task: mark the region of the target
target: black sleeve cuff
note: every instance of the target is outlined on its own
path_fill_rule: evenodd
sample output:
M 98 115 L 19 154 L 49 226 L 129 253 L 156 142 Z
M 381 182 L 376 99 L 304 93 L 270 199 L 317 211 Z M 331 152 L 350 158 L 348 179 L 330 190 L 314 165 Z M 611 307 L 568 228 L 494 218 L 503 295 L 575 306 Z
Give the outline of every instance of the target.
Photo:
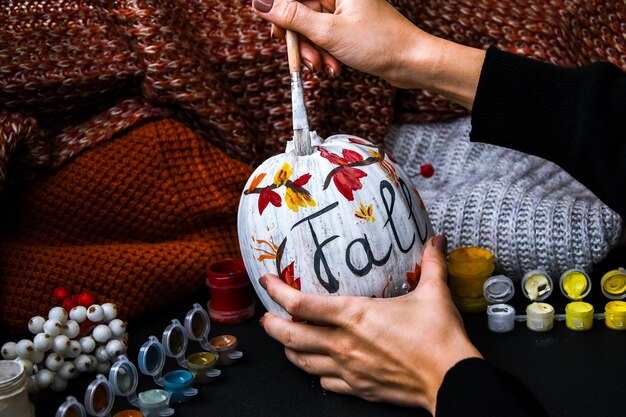
M 498 417 L 548 417 L 547 413 L 531 392 L 514 377 L 492 366 L 482 359 L 476 358 L 468 358 L 459 362 L 447 372 L 437 395 L 436 417 L 459 417 L 463 416 Z

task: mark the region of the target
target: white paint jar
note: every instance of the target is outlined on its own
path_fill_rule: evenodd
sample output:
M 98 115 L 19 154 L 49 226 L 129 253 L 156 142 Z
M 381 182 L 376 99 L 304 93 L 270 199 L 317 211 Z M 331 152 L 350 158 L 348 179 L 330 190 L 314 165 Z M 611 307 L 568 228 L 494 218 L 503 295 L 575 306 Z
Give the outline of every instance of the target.
M 28 397 L 26 386 L 26 375 L 22 364 L 14 361 L 2 360 L 0 363 L 0 417 L 33 417 L 33 412 Z
M 487 307 L 487 313 L 488 329 L 493 332 L 500 333 L 510 332 L 514 329 L 515 321 L 515 308 L 505 303 L 514 297 L 515 291 L 514 285 L 511 279 L 503 275 L 490 277 L 483 285 L 483 295 L 486 301 L 493 304 Z
M 488 327 L 490 331 L 498 333 L 504 333 L 512 331 L 514 329 L 515 309 L 511 306 L 507 304 L 497 304 L 493 305 L 489 305 L 487 309 Z
M 526 321 L 528 329 L 539 332 L 545 332 L 550 330 L 553 328 L 554 318 L 554 309 L 550 304 L 534 302 L 527 306 L 526 311 L 527 319 Z

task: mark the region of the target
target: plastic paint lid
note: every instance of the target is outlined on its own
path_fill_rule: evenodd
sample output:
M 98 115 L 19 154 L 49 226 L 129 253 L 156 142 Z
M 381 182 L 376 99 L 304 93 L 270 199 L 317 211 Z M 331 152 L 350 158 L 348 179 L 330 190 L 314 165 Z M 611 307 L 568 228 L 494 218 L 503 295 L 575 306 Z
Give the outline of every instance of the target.
M 566 271 L 562 274 L 559 281 L 560 289 L 564 296 L 572 300 L 580 300 L 589 294 L 591 287 L 591 280 L 587 273 L 581 269 L 575 268 Z
M 110 412 L 113 407 L 115 395 L 113 387 L 107 379 L 102 375 L 97 375 L 96 379 L 88 386 L 85 395 L 85 409 L 90 416 L 99 417 L 110 416 Z
M 489 303 L 496 304 L 500 304 L 508 301 L 513 298 L 515 291 L 513 280 L 503 275 L 498 275 L 490 278 L 483 284 L 483 293 L 484 297 Z
M 521 290 L 525 297 L 532 301 L 542 301 L 549 297 L 553 290 L 553 281 L 546 271 L 542 270 L 531 270 L 524 275 L 521 282 Z
M 601 280 L 601 288 L 602 292 L 608 299 L 615 300 L 621 300 L 626 298 L 626 269 L 622 268 L 618 268 L 605 273 Z

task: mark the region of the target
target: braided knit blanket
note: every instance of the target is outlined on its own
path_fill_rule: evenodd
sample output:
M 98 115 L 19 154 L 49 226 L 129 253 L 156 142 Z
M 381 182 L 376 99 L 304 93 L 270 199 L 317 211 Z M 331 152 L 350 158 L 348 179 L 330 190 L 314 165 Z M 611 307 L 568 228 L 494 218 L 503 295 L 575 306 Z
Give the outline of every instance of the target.
M 235 202 L 250 170 L 238 161 L 253 165 L 282 150 L 291 133 L 290 82 L 284 46 L 269 36 L 269 25 L 253 14 L 249 0 L 218 1 L 214 0 L 7 0 L 0 2 L 0 186 L 5 189 L 0 247 L 0 312 L 4 329 L 22 331 L 31 313 L 44 314 L 53 287 L 62 283 L 124 305 L 122 313 L 132 319 L 200 289 L 206 260 L 236 255 Z M 394 5 L 420 27 L 436 35 L 478 47 L 493 46 L 569 67 L 603 59 L 626 69 L 626 4 L 621 0 L 467 0 L 433 1 L 391 0 Z M 311 126 L 323 136 L 343 132 L 382 142 L 394 121 L 411 122 L 446 119 L 465 113 L 461 108 L 425 91 L 397 91 L 381 80 L 346 68 L 338 79 L 310 72 L 303 75 Z

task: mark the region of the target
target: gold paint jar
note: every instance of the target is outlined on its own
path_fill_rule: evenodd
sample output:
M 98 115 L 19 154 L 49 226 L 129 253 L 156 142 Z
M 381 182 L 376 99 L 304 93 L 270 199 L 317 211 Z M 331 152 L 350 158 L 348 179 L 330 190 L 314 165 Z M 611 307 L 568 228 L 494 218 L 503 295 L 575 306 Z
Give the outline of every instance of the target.
M 594 313 L 594 309 L 592 305 L 588 303 L 580 301 L 575 301 L 566 305 L 565 311 L 566 325 L 569 329 L 577 331 L 583 331 L 591 329 L 593 325 Z
M 601 289 L 603 294 L 610 300 L 621 300 L 626 298 L 626 269 L 622 268 L 618 268 L 605 273 L 601 280 Z
M 605 307 L 605 322 L 606 326 L 612 329 L 617 330 L 626 330 L 626 302 L 622 301 L 612 301 L 607 303 Z
M 449 284 L 453 300 L 459 310 L 463 312 L 476 312 L 485 311 L 488 304 L 483 295 L 483 286 L 485 282 L 492 274 L 495 268 L 493 253 L 486 249 L 477 247 L 462 247 L 451 252 L 448 257 L 448 262 Z
M 526 322 L 528 329 L 538 332 L 545 332 L 551 330 L 553 327 L 555 310 L 551 305 L 546 303 L 534 302 L 527 306 L 526 311 L 527 318 Z

